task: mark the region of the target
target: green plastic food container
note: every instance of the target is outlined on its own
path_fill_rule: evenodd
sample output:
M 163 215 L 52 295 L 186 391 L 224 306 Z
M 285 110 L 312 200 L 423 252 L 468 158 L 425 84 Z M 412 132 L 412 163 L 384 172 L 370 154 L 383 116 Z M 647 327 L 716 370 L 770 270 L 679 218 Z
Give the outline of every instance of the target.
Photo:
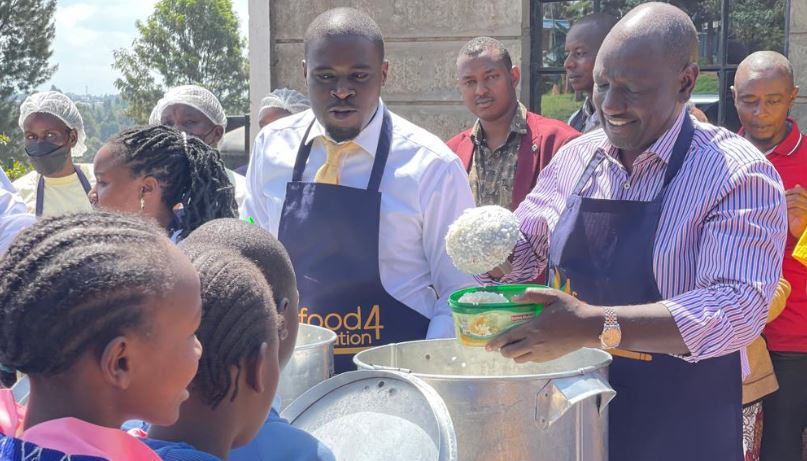
M 529 288 L 546 288 L 541 285 L 502 285 L 494 286 L 466 288 L 452 293 L 449 298 L 449 305 L 453 314 L 456 335 L 462 344 L 473 346 L 485 346 L 489 340 L 506 331 L 516 326 L 524 323 L 539 315 L 543 308 L 544 304 L 521 304 L 512 302 L 514 297 L 522 294 Z M 498 293 L 511 301 L 507 303 L 483 304 L 460 303 L 459 300 L 465 293 L 486 292 Z

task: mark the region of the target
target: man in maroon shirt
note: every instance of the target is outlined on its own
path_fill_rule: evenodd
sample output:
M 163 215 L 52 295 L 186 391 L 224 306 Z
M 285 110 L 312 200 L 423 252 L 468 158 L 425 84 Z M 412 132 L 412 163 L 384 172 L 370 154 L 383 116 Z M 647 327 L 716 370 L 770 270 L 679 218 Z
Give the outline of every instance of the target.
M 477 206 L 488 205 L 497 205 L 514 210 L 534 187 L 538 174 L 562 145 L 580 135 L 577 131 L 560 121 L 546 118 L 528 111 L 526 107 L 518 101 L 516 91 L 521 76 L 519 67 L 513 65 L 509 52 L 500 41 L 489 37 L 478 37 L 469 41 L 460 51 L 457 61 L 458 82 L 465 105 L 478 119 L 472 128 L 459 133 L 446 143 L 459 156 L 469 174 L 469 180 Z
M 738 114 L 742 125 L 740 133 L 766 155 L 780 174 L 785 188 L 788 210 L 789 233 L 783 263 L 783 275 L 793 287 L 785 309 L 780 316 L 768 324 L 764 332 L 780 389 L 763 400 L 764 417 L 761 459 L 765 461 L 802 461 L 802 433 L 807 423 L 807 269 L 791 256 L 797 240 L 807 227 L 807 192 L 801 185 L 807 186 L 807 145 L 795 121 L 787 115 L 798 94 L 790 62 L 781 54 L 769 50 L 750 54 L 739 66 L 732 89 Z

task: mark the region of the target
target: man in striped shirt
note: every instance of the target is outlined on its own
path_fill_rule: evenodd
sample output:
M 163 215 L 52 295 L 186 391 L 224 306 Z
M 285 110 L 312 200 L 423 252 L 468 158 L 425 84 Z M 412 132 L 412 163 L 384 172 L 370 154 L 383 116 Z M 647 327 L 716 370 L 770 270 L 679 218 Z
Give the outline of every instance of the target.
M 778 173 L 755 147 L 737 135 L 711 125 L 694 122 L 684 109 L 698 77 L 696 28 L 685 12 L 665 3 L 645 3 L 628 13 L 607 36 L 596 59 L 593 101 L 604 126 L 564 146 L 541 174 L 533 191 L 516 211 L 523 234 L 513 253 L 509 274 L 498 270 L 480 279 L 508 283 L 529 280 L 547 266 L 555 289 L 536 289 L 525 294 L 524 301 L 546 304 L 542 314 L 533 321 L 502 335 L 487 346 L 517 361 L 542 361 L 558 357 L 583 346 L 610 349 L 616 357 L 608 373 L 618 395 L 609 408 L 609 458 L 621 461 L 742 460 L 741 378 L 740 351 L 758 336 L 764 324 L 767 307 L 779 277 L 787 224 L 784 192 Z

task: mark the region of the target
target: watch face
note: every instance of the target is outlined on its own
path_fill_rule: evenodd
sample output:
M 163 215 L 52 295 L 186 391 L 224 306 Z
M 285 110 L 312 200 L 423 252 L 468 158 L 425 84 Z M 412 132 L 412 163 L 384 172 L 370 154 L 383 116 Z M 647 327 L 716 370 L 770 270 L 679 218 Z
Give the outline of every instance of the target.
M 621 341 L 621 330 L 617 328 L 608 328 L 602 332 L 601 339 L 602 343 L 606 346 L 612 348 L 618 346 Z

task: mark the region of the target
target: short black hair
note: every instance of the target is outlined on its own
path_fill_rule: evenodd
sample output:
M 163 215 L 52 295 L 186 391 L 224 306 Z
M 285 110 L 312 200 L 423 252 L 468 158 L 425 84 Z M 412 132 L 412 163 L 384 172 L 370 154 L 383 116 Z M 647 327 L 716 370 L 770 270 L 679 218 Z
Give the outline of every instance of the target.
M 368 14 L 353 8 L 341 7 L 326 11 L 315 18 L 308 27 L 304 36 L 304 52 L 307 57 L 311 41 L 328 38 L 361 37 L 374 44 L 379 52 L 382 62 L 385 56 L 384 41 L 382 33 L 376 22 Z
M 503 65 L 509 70 L 513 67 L 512 59 L 509 52 L 502 42 L 494 38 L 484 36 L 476 37 L 467 42 L 460 51 L 459 56 L 460 57 L 466 56 L 475 57 L 486 51 L 491 51 L 496 53 L 502 61 Z
M 148 127 L 125 130 L 110 141 L 124 164 L 135 175 L 153 176 L 163 187 L 162 201 L 172 210 L 177 204 L 182 204 L 182 211 L 179 215 L 180 241 L 203 223 L 212 219 L 237 216 L 237 205 L 235 200 L 234 187 L 228 178 L 224 164 L 218 151 L 197 138 L 165 126 Z
M 596 12 L 585 16 L 573 22 L 572 28 L 587 25 L 592 26 L 596 32 L 595 38 L 600 42 L 596 44 L 596 49 L 600 46 L 605 37 L 612 28 L 617 24 L 618 20 L 615 16 L 602 12 Z
M 200 276 L 202 307 L 202 318 L 197 335 L 203 350 L 197 374 L 192 382 L 191 387 L 205 403 L 214 408 L 231 393 L 231 401 L 237 397 L 241 360 L 257 353 L 262 343 L 272 344 L 278 341 L 276 310 L 271 289 L 256 266 L 236 253 L 207 244 L 195 244 L 191 243 L 182 248 L 192 250 L 192 261 Z M 230 367 L 236 367 L 238 371 L 235 380 L 231 380 Z
M 14 382 L 14 369 L 27 374 L 52 375 L 68 370 L 83 353 L 94 348 L 99 352 L 115 337 L 144 325 L 143 307 L 151 297 L 161 295 L 172 288 L 176 279 L 171 258 L 166 251 L 171 245 L 163 230 L 140 217 L 103 211 L 59 215 L 42 219 L 19 234 L 0 261 L 0 363 L 4 368 L 3 381 L 6 385 Z
M 206 223 L 198 228 L 184 241 L 179 246 L 190 255 L 205 244 L 214 245 L 235 251 L 255 264 L 263 274 L 274 293 L 275 301 L 278 305 L 285 298 L 290 298 L 297 289 L 295 272 L 290 258 L 284 246 L 269 232 L 256 225 L 235 219 L 217 219 Z

